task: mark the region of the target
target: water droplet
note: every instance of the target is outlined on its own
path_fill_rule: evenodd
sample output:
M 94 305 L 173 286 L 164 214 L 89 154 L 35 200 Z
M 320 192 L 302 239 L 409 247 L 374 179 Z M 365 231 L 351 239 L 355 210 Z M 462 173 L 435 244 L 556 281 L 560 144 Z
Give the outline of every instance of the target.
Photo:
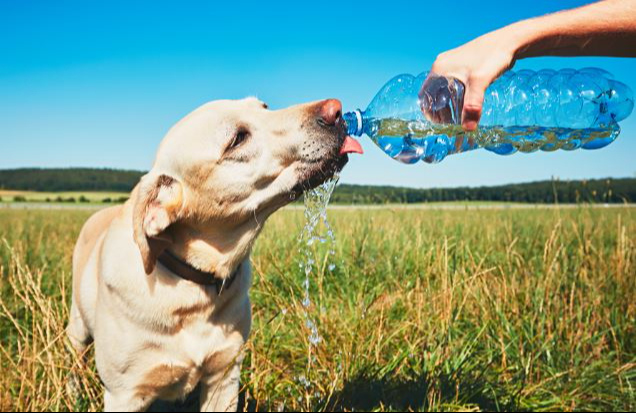
M 335 256 L 335 235 L 327 219 L 327 206 L 338 181 L 338 175 L 322 185 L 304 194 L 305 209 L 304 213 L 306 222 L 300 237 L 300 253 L 303 259 L 299 266 L 304 273 L 305 278 L 302 284 L 304 292 L 302 302 L 305 325 L 308 331 L 307 339 L 309 344 L 308 363 L 310 365 L 317 361 L 312 352 L 312 347 L 318 346 L 322 340 L 316 323 L 309 313 L 312 303 L 310 296 L 311 285 L 309 276 L 314 272 L 314 268 L 322 268 L 323 256 L 327 247 L 327 257 Z M 311 385 L 310 381 L 303 375 L 299 381 L 307 388 Z M 329 271 L 333 271 L 337 266 L 328 259 L 327 264 Z M 327 310 L 321 307 L 320 311 L 324 314 Z M 314 397 L 320 397 L 317 392 Z M 317 266 L 316 262 L 321 263 Z

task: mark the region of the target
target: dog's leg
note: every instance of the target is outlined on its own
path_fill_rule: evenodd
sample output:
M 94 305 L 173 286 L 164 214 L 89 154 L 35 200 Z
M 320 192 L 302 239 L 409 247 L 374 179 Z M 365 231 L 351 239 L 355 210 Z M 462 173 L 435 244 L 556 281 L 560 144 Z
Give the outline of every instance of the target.
M 83 320 L 79 310 L 74 299 L 70 311 L 70 319 L 66 331 L 67 335 L 72 346 L 78 356 L 84 356 L 87 347 L 91 340 L 90 332 Z
M 237 411 L 239 398 L 240 382 L 240 367 L 241 363 L 237 362 L 231 367 L 215 375 L 202 379 L 201 398 L 201 412 L 233 412 Z
M 86 366 L 86 354 L 88 345 L 92 339 L 90 333 L 81 316 L 76 304 L 73 299 L 70 314 L 70 319 L 66 331 L 67 336 L 71 347 L 67 354 L 68 360 L 68 364 L 71 368 L 70 374 L 67 383 L 67 390 L 74 398 L 78 398 L 81 393 L 81 382 L 80 375 Z

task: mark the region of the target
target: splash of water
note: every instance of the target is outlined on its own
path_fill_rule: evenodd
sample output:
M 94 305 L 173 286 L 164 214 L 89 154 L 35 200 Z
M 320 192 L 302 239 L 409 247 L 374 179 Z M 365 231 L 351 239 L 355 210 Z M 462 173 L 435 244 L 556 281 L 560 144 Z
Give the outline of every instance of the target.
M 328 271 L 333 272 L 336 268 L 334 261 L 336 240 L 334 232 L 327 219 L 327 207 L 339 178 L 337 174 L 334 177 L 315 189 L 305 192 L 304 199 L 306 223 L 299 238 L 300 246 L 299 251 L 302 258 L 299 266 L 304 276 L 303 287 L 302 308 L 305 326 L 308 331 L 307 368 L 306 374 L 298 377 L 297 381 L 302 389 L 307 410 L 311 410 L 312 401 L 320 400 L 320 394 L 314 387 L 311 380 L 312 370 L 312 365 L 315 359 L 314 350 L 322 341 L 317 324 L 311 313 L 312 302 L 310 291 L 312 277 L 319 274 L 322 264 L 327 265 Z M 328 250 L 326 260 L 322 254 L 326 250 Z M 303 398 L 299 397 L 299 403 Z
M 311 306 L 310 287 L 310 277 L 319 267 L 320 259 L 317 265 L 317 253 L 314 245 L 323 244 L 329 248 L 328 259 L 332 260 L 335 255 L 335 248 L 336 240 L 333 230 L 328 221 L 327 214 L 327 207 L 339 179 L 339 175 L 335 176 L 317 188 L 305 192 L 304 199 L 306 223 L 300 237 L 300 251 L 303 261 L 300 265 L 305 277 L 303 284 L 304 293 L 302 302 L 305 319 L 305 324 L 310 333 L 309 337 L 310 351 L 312 346 L 316 346 L 322 341 L 315 321 L 308 312 Z M 331 261 L 328 265 L 329 271 L 335 271 L 336 265 Z

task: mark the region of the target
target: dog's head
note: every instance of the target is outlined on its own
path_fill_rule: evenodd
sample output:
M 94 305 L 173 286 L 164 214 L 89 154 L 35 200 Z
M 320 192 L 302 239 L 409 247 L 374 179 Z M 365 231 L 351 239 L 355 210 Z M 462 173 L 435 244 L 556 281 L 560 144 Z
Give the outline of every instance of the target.
M 306 189 L 316 187 L 344 167 L 348 159 L 347 152 L 352 151 L 341 114 L 341 103 L 336 100 L 329 100 L 273 111 L 257 99 L 249 98 L 241 101 L 215 101 L 202 106 L 187 116 L 171 129 L 161 144 L 152 170 L 144 177 L 133 195 L 134 208 L 133 215 L 135 240 L 140 248 L 146 272 L 152 272 L 159 254 L 177 239 L 203 239 L 215 249 L 215 270 L 220 276 L 227 275 L 247 254 L 264 221 L 275 211 L 293 200 Z M 196 263 L 198 257 L 185 257 Z M 172 247 L 187 248 L 182 245 Z

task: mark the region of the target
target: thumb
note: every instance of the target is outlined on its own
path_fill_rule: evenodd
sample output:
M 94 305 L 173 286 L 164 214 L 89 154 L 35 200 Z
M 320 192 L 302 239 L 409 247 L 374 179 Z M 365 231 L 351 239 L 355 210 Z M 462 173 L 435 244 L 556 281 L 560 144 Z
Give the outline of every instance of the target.
M 463 111 L 462 112 L 462 125 L 465 131 L 471 131 L 476 130 L 481 117 L 485 92 L 489 84 L 483 81 L 470 81 L 467 87 L 464 99 Z

